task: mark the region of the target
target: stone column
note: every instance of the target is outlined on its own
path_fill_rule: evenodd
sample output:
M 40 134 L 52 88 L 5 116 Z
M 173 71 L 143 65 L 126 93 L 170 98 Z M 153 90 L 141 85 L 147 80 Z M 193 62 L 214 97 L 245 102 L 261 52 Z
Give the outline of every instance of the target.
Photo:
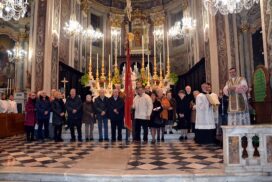
M 48 0 L 39 0 L 34 2 L 37 3 L 37 13 L 35 13 L 35 18 L 37 15 L 37 20 L 35 20 L 34 29 L 35 34 L 36 32 L 35 43 L 35 56 L 34 61 L 35 59 L 35 64 L 32 68 L 35 73 L 33 75 L 32 73 L 32 78 L 34 77 L 32 85 L 32 90 L 37 91 L 42 90 L 44 85 L 43 81 L 44 73 L 44 69 L 45 63 L 44 65 L 45 51 L 45 43 L 46 25 L 47 5 Z
M 215 16 L 209 15 L 209 41 L 210 59 L 210 65 L 207 64 L 206 66 L 210 66 L 210 75 L 211 81 L 210 79 L 213 89 L 213 90 L 215 93 L 219 93 L 219 72 L 218 57 L 217 40 L 217 36 L 216 29 L 220 27 L 216 27 L 216 20 Z
M 268 52 L 271 52 L 271 37 L 271 22 L 270 24 L 271 18 L 271 8 L 272 4 L 271 0 L 260 0 L 261 19 L 262 25 L 263 46 L 264 50 L 264 55 L 265 67 L 268 68 L 269 66 L 269 62 L 271 65 L 271 54 L 269 57 Z M 267 13 L 270 13 L 270 16 L 267 15 Z M 268 10 L 270 11 L 267 11 Z
M 46 20 L 45 37 L 45 41 L 44 54 L 45 52 L 44 59 L 44 63 L 43 82 L 43 90 L 47 92 L 49 94 L 51 90 L 51 74 L 52 56 L 52 48 L 51 50 L 52 44 L 52 28 L 53 16 L 54 4 L 54 0 L 51 0 L 47 2 L 47 13 Z

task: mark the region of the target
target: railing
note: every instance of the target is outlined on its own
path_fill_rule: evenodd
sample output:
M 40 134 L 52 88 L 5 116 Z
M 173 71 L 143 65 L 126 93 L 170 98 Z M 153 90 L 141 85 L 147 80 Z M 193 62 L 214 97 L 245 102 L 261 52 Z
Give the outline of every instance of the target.
M 225 172 L 228 173 L 272 173 L 272 125 L 250 125 L 248 126 L 222 126 L 223 130 L 223 144 L 224 158 Z

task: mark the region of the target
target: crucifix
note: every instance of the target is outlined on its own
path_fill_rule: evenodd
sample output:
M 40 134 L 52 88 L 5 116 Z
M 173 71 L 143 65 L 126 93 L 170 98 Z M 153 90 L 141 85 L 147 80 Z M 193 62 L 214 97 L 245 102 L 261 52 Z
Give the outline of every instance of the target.
M 66 85 L 69 81 L 68 82 L 64 76 L 64 79 L 60 81 L 64 84 L 64 98 L 66 98 Z

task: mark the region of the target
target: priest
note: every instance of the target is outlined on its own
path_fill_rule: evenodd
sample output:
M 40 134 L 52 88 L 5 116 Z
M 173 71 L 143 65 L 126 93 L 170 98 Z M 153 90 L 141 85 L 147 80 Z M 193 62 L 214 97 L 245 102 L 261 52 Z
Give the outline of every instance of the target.
M 225 95 L 229 96 L 228 117 L 228 125 L 249 125 L 250 121 L 249 108 L 246 94 L 248 90 L 248 87 L 246 79 L 244 77 L 238 76 L 235 68 L 231 68 L 229 71 L 230 79 L 227 81 L 223 91 Z
M 202 144 L 210 144 L 215 142 L 215 123 L 213 113 L 213 108 L 212 104 L 210 104 L 208 98 L 207 100 L 207 95 L 209 94 L 207 89 L 208 85 L 204 82 L 201 86 L 202 91 L 196 98 L 196 113 L 195 132 L 195 139 L 197 143 Z

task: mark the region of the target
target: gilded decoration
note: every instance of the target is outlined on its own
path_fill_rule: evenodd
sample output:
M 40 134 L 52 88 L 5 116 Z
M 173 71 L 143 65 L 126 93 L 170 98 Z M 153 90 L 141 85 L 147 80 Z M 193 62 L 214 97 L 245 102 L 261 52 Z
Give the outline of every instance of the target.
M 157 13 L 151 14 L 151 19 L 154 25 L 155 26 L 159 26 L 164 25 L 165 21 L 165 13 L 166 12 L 162 11 Z
M 120 14 L 118 14 L 110 13 L 109 19 L 111 27 L 122 27 L 122 26 L 124 19 L 124 15 Z
M 90 9 L 90 4 L 88 0 L 81 0 L 81 8 L 84 13 L 88 14 L 88 13 Z

